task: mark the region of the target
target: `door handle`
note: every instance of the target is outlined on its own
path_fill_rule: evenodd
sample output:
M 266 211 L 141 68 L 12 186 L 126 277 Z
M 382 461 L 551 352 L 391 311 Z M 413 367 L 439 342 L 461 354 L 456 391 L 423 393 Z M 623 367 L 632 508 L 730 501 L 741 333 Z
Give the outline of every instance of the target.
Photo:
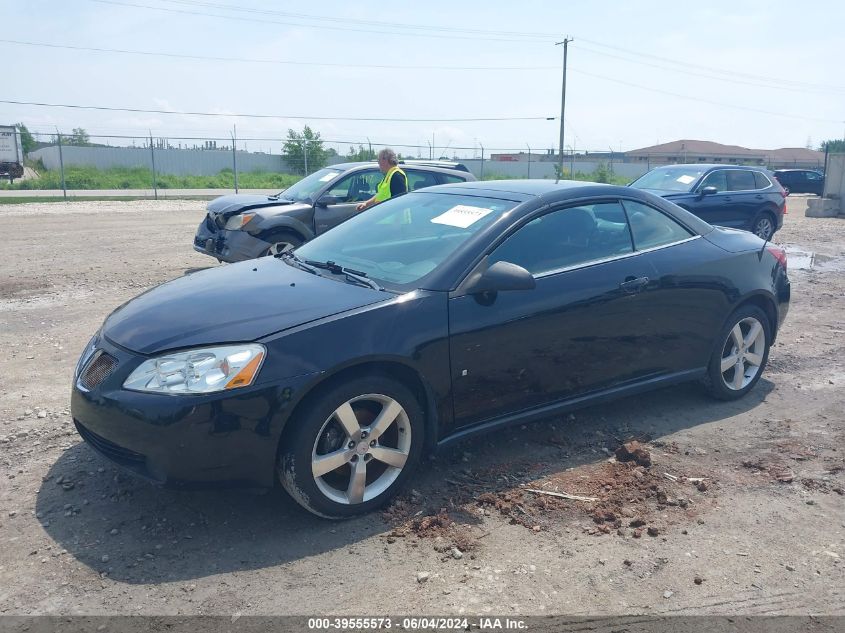
M 636 293 L 643 289 L 649 283 L 649 277 L 644 277 L 634 278 L 632 275 L 626 278 L 624 282 L 620 283 L 620 288 L 625 292 L 631 294 Z

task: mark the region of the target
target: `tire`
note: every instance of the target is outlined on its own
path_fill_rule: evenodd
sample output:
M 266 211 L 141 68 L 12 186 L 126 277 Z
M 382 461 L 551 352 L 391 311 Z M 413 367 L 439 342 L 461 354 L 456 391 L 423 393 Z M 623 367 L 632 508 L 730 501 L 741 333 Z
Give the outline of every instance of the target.
M 288 250 L 296 248 L 305 242 L 299 235 L 289 231 L 273 233 L 267 240 L 271 246 L 261 253 L 261 256 L 277 256 Z
M 278 474 L 281 484 L 294 500 L 309 511 L 324 518 L 341 519 L 369 512 L 385 504 L 396 495 L 418 464 L 424 442 L 424 416 L 421 406 L 410 390 L 401 383 L 380 374 L 370 374 L 339 383 L 315 396 L 298 417 L 287 424 L 294 425 L 292 432 L 284 435 L 279 449 Z
M 761 211 L 755 218 L 752 224 L 751 232 L 765 240 L 770 240 L 776 231 L 776 222 L 774 217 L 769 211 Z
M 746 305 L 737 309 L 728 319 L 716 339 L 703 384 L 710 395 L 721 400 L 733 400 L 741 398 L 751 390 L 760 378 L 767 362 L 771 341 L 771 327 L 767 316 L 758 306 Z

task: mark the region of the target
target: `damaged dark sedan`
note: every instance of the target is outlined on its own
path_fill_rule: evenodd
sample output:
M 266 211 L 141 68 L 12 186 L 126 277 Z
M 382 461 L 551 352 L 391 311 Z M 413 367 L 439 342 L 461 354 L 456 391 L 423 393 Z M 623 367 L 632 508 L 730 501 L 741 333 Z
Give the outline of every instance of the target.
M 388 200 L 291 252 L 191 274 L 150 290 L 113 311 L 84 351 L 73 376 L 72 414 L 79 433 L 99 453 L 148 480 L 165 485 L 233 483 L 254 486 L 281 485 L 303 507 L 323 517 L 340 518 L 372 510 L 388 501 L 408 480 L 423 455 L 444 444 L 516 423 L 551 418 L 571 409 L 684 381 L 700 381 L 716 399 L 743 397 L 760 380 L 771 346 L 788 311 L 790 288 L 784 251 L 748 232 L 712 226 L 660 197 L 633 188 L 575 182 L 509 181 L 443 185 Z
M 221 262 L 236 262 L 263 256 L 273 256 L 296 247 L 342 223 L 357 213 L 357 205 L 373 197 L 384 175 L 375 162 L 355 162 L 333 165 L 314 172 L 280 193 L 273 195 L 236 194 L 219 197 L 209 203 L 206 216 L 197 228 L 193 246 L 195 251 L 214 257 Z M 400 166 L 407 176 L 409 188 L 414 191 L 435 185 L 471 181 L 476 179 L 463 164 L 446 161 L 400 161 Z

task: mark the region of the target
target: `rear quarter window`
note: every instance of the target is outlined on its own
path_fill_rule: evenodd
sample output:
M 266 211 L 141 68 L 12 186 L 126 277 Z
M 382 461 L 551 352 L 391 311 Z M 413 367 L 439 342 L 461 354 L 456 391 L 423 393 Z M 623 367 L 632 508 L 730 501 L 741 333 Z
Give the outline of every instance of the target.
M 757 190 L 758 189 L 763 189 L 768 188 L 772 184 L 766 175 L 760 172 L 754 172 L 754 177 Z
M 747 170 L 731 170 L 727 172 L 727 182 L 729 191 L 749 191 L 757 188 L 755 180 L 755 172 Z
M 693 236 L 691 232 L 672 218 L 648 205 L 633 200 L 623 200 L 623 204 L 627 214 L 636 249 L 643 250 L 671 244 L 688 239 Z

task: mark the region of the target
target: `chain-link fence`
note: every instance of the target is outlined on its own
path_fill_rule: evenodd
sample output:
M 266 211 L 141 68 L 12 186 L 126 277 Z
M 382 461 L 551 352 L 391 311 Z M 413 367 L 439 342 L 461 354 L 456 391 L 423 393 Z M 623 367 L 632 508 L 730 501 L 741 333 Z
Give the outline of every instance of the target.
M 23 178 L 0 185 L 4 189 L 60 191 L 66 196 L 68 191 L 121 192 L 125 195 L 155 196 L 225 190 L 242 191 L 279 191 L 304 176 L 327 166 L 344 162 L 374 160 L 381 149 L 389 146 L 404 160 L 440 160 L 460 162 L 479 179 L 568 178 L 623 184 L 631 181 L 658 165 L 681 161 L 668 156 L 578 149 L 567 146 L 562 159 L 554 149 L 536 150 L 527 144 L 520 148 L 487 148 L 479 141 L 472 147 L 401 144 L 379 142 L 323 139 L 306 129 L 293 137 L 239 137 L 234 129 L 228 134 L 215 137 L 181 136 L 128 136 L 87 134 L 84 130 L 33 133 L 26 159 L 27 166 Z M 726 159 L 725 164 L 742 164 L 737 159 Z

